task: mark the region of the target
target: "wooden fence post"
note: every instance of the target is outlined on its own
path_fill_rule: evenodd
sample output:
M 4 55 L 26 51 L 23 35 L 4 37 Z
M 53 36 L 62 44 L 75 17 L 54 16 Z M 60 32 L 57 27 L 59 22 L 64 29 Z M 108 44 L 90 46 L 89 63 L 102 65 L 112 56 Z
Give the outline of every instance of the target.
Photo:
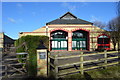
M 8 67 L 6 63 L 5 66 L 5 77 L 8 77 L 7 71 L 8 73 L 7 69 L 8 71 Z
M 118 64 L 120 64 L 120 49 L 118 49 Z
M 55 75 L 57 79 L 58 77 L 57 73 L 58 75 L 58 66 L 57 68 L 58 62 L 58 58 L 57 60 L 58 55 L 55 55 L 55 63 L 54 61 L 55 65 Z
M 47 67 L 48 71 L 47 69 L 48 73 L 48 77 L 49 76 L 51 69 L 51 67 L 49 63 L 50 63 L 50 59 L 49 55 L 50 57 L 50 52 L 48 52 L 47 56 L 48 54 L 47 59 Z
M 81 53 L 80 60 L 81 64 L 80 65 L 81 74 L 84 75 L 83 64 L 83 52 L 79 52 Z
M 107 67 L 107 50 L 105 50 L 104 53 L 104 58 L 105 58 L 104 62 L 106 67 Z

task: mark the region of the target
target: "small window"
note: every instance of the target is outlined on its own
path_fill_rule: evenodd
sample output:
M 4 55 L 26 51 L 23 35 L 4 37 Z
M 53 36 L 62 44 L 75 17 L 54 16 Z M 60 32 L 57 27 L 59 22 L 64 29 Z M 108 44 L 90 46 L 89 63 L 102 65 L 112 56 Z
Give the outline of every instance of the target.
M 98 39 L 98 44 L 109 44 L 110 40 L 107 36 L 102 35 L 102 37 L 101 35 Z
M 39 58 L 42 59 L 46 59 L 46 52 L 39 52 Z

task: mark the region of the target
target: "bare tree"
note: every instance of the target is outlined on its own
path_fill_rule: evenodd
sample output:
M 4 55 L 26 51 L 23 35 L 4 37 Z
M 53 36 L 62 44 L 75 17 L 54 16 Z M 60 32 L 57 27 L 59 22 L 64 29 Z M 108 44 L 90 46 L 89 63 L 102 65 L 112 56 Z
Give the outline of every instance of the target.
M 102 22 L 97 20 L 98 21 L 94 21 L 93 24 L 94 25 L 102 29 L 107 26 L 106 25 L 106 24 Z
M 118 51 L 120 48 L 120 1 L 118 2 L 117 3 L 117 7 L 116 5 L 117 9 L 116 7 L 117 11 L 117 14 L 118 16 L 110 21 L 109 20 L 108 26 L 111 31 L 110 30 L 110 35 L 114 46 L 114 50 L 117 43 L 118 45 Z
M 118 19 L 118 37 L 119 35 L 120 36 L 120 1 L 119 1 L 117 5 L 117 9 Z M 118 43 L 118 50 L 120 50 L 120 37 L 119 38 Z
M 103 31 L 105 32 L 102 31 L 101 33 L 109 34 L 111 37 L 112 42 L 114 46 L 114 50 L 116 50 L 116 46 L 118 43 L 118 51 L 120 48 L 120 1 L 118 2 L 117 3 L 117 9 L 116 7 L 118 16 L 115 18 L 111 20 L 110 20 L 108 24 L 106 24 L 100 21 L 94 21 L 93 24 L 94 25 L 102 29 L 105 29 L 103 28 L 108 27 L 110 31 Z
M 118 33 L 119 35 L 118 30 L 118 17 L 113 19 L 110 21 L 109 20 L 108 26 L 110 30 L 110 33 L 109 31 L 111 38 L 112 42 L 114 46 L 114 50 L 116 50 L 116 45 L 118 42 Z
M 117 3 L 117 9 L 116 7 L 118 16 L 115 18 L 109 21 L 108 26 L 110 30 L 109 34 L 110 34 L 112 42 L 114 46 L 115 51 L 116 50 L 116 46 L 118 43 L 118 51 L 120 48 L 120 1 L 118 2 Z

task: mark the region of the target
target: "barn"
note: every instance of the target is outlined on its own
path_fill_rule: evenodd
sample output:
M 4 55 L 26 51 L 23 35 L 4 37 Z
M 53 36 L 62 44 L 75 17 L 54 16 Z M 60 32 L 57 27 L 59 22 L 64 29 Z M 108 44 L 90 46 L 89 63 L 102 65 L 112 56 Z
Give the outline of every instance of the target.
M 109 50 L 113 48 L 113 46 L 110 40 L 110 36 L 107 34 L 105 34 L 105 30 L 102 29 L 98 27 L 93 25 L 94 24 L 90 22 L 79 18 L 72 14 L 73 13 L 68 12 L 66 13 L 57 19 L 54 20 L 46 23 L 46 25 L 38 29 L 33 31 L 34 32 L 20 32 L 20 38 L 21 36 L 32 35 L 44 35 L 49 37 L 49 51 L 74 51 L 83 50 L 92 51 L 96 49 L 103 49 L 103 48 L 107 50 Z

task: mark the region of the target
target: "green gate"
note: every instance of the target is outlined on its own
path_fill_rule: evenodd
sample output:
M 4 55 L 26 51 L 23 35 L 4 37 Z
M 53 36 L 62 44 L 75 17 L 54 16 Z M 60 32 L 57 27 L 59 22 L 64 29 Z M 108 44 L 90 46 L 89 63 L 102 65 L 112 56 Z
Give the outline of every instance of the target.
M 68 48 L 67 40 L 65 39 L 52 39 L 51 42 L 51 46 L 52 50 L 67 50 Z
M 87 49 L 86 38 L 73 38 L 72 41 L 72 50 L 82 50 L 80 49 L 85 50 Z

